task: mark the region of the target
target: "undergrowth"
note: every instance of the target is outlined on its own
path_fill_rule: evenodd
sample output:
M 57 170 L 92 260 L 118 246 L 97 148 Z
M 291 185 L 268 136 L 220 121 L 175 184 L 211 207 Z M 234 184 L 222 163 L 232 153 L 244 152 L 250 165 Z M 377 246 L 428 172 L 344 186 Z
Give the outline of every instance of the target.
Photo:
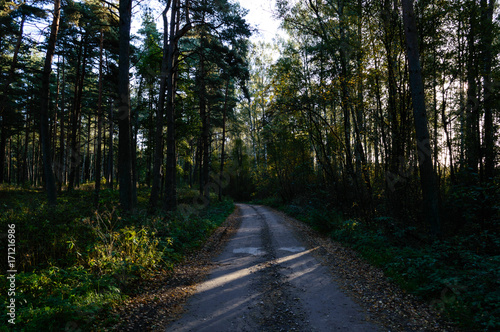
M 484 229 L 468 235 L 460 234 L 448 237 L 444 240 L 432 242 L 422 242 L 415 227 L 397 225 L 391 217 L 379 217 L 371 223 L 355 219 L 348 219 L 339 212 L 306 205 L 281 205 L 274 199 L 258 202 L 274 206 L 308 224 L 321 233 L 328 234 L 335 240 L 353 248 L 370 263 L 383 269 L 385 274 L 404 289 L 416 295 L 436 308 L 465 330 L 498 331 L 500 327 L 500 237 L 497 232 Z
M 144 189 L 139 190 L 139 210 L 133 214 L 123 214 L 112 204 L 118 201 L 117 192 L 104 190 L 101 194 L 101 209 L 93 212 L 91 191 L 64 192 L 58 199 L 59 205 L 53 210 L 44 205 L 45 198 L 42 192 L 2 187 L 0 191 L 0 223 L 5 231 L 9 224 L 16 224 L 16 261 L 17 273 L 15 282 L 16 318 L 12 330 L 19 331 L 96 330 L 100 326 L 111 326 L 116 318 L 111 313 L 111 309 L 124 301 L 133 291 L 133 282 L 152 277 L 160 271 L 172 269 L 177 262 L 181 261 L 186 253 L 199 247 L 215 228 L 219 226 L 232 211 L 234 206 L 230 200 L 202 208 L 190 209 L 189 214 L 175 213 L 162 213 L 150 216 L 146 212 L 148 191 Z M 1 311 L 2 317 L 7 317 L 7 292 L 2 292 L 0 299 L 3 303 Z M 0 275 L 0 288 L 6 290 L 9 285 L 6 275 Z M 2 252 L 7 253 L 7 243 L 3 238 L 0 246 Z M 1 260 L 2 273 L 8 270 L 6 260 Z M 7 330 L 6 324 L 0 330 Z

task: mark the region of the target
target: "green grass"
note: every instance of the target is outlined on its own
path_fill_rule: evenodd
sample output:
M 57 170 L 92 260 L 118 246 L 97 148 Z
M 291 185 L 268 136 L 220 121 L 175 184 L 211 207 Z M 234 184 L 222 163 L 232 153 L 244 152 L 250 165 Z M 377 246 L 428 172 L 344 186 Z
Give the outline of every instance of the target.
M 64 192 L 58 199 L 58 205 L 54 210 L 46 207 L 44 194 L 36 190 L 25 190 L 9 187 L 0 187 L 0 224 L 6 233 L 8 224 L 16 224 L 16 265 L 18 272 L 16 276 L 16 325 L 11 330 L 21 331 L 60 330 L 95 330 L 97 326 L 110 326 L 116 318 L 111 313 L 111 309 L 121 303 L 131 291 L 130 286 L 133 282 L 150 277 L 160 270 L 167 270 L 183 259 L 185 254 L 200 247 L 213 230 L 217 228 L 234 209 L 232 201 L 217 202 L 207 207 L 200 206 L 184 210 L 189 213 L 161 213 L 151 216 L 146 213 L 148 189 L 139 189 L 139 208 L 135 214 L 124 214 L 114 207 L 118 199 L 118 191 L 104 190 L 101 195 L 101 208 L 95 212 L 93 208 L 93 195 L 92 191 L 78 190 L 71 193 Z M 2 303 L 1 315 L 7 317 L 8 292 L 2 292 L 0 299 Z M 0 275 L 0 289 L 8 289 L 7 275 Z M 3 240 L 0 245 L 2 252 L 7 253 L 7 243 Z M 1 260 L 1 271 L 7 271 L 6 260 Z M 187 195 L 194 195 L 192 191 L 184 190 Z

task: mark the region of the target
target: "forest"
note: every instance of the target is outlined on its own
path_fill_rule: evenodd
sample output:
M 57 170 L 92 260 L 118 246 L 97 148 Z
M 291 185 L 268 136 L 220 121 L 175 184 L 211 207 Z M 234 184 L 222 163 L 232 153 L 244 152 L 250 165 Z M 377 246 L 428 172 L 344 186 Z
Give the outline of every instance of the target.
M 250 41 L 257 29 L 245 21 L 245 4 L 230 0 L 162 0 L 157 3 L 127 0 L 0 1 L 0 187 L 2 323 L 14 329 L 30 331 L 45 325 L 48 330 L 101 330 L 120 321 L 113 309 L 130 296 L 130 286 L 155 277 L 158 271 L 170 271 L 188 253 L 197 250 L 234 209 L 234 202 L 251 202 L 277 208 L 356 251 L 399 286 L 432 306 L 461 330 L 500 330 L 500 6 L 495 0 L 277 0 L 274 14 L 289 38 L 276 38 L 273 43 Z M 15 297 L 15 314 L 7 307 Z M 15 289 L 9 275 L 15 271 Z

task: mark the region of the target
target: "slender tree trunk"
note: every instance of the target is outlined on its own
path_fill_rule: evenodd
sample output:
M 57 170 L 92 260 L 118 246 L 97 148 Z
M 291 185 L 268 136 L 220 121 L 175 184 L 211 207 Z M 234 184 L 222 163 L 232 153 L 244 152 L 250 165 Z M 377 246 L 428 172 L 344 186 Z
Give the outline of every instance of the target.
M 78 176 L 81 160 L 80 142 L 81 140 L 79 133 L 81 125 L 81 110 L 84 82 L 86 73 L 87 49 L 86 37 L 81 41 L 78 53 L 78 59 L 76 79 L 75 84 L 74 101 L 73 110 L 71 116 L 71 135 L 68 159 L 69 175 L 69 179 L 68 190 L 70 191 L 74 189 L 75 183 L 76 181 L 77 187 L 80 181 Z
M 31 163 L 29 180 L 33 186 L 34 185 L 36 184 L 36 175 L 37 159 L 36 161 L 37 150 L 36 133 L 34 128 L 35 126 L 35 121 L 33 118 L 33 129 L 32 142 Z
M 17 169 L 17 184 L 20 185 L 20 184 L 25 182 L 28 177 L 28 168 L 29 166 L 27 161 L 28 157 L 27 150 L 29 138 L 29 136 L 26 136 L 25 141 L 26 142 L 25 147 L 24 159 L 23 163 L 24 167 L 22 170 L 19 166 Z M 21 141 L 21 136 L 20 131 L 17 136 L 17 142 L 16 155 L 20 155 L 21 151 L 20 153 L 21 147 L 20 149 Z
M 210 162 L 210 117 L 209 112 L 207 108 L 206 97 L 206 89 L 204 76 L 205 74 L 205 65 L 204 56 L 205 55 L 201 54 L 200 63 L 200 90 L 201 90 L 199 98 L 200 98 L 200 114 L 202 122 L 202 158 L 203 162 L 201 172 L 201 184 L 200 193 L 202 193 L 206 203 L 210 202 L 209 188 L 208 184 L 209 180 Z
M 161 173 L 161 168 L 163 161 L 163 150 L 164 146 L 163 141 L 164 112 L 165 104 L 165 98 L 167 87 L 168 68 L 169 36 L 168 32 L 169 28 L 167 13 L 170 9 L 171 5 L 171 0 L 169 0 L 165 9 L 162 14 L 163 18 L 164 31 L 163 48 L 163 54 L 160 79 L 160 83 L 159 98 L 156 113 L 156 128 L 154 136 L 154 150 L 153 177 L 152 188 L 149 203 L 150 212 L 154 212 L 156 210 L 160 193 L 162 180 Z
M 22 43 L 23 35 L 24 24 L 27 17 L 23 14 L 21 18 L 20 26 L 16 43 L 14 50 L 12 62 L 7 76 L 7 80 L 3 88 L 2 95 L 0 99 L 0 169 L 0 184 L 4 182 L 4 171 L 5 161 L 6 143 L 10 135 L 8 127 L 9 123 L 8 118 L 8 114 L 10 107 L 8 107 L 8 102 L 9 90 L 10 86 L 14 80 L 15 72 L 16 67 L 17 67 L 19 51 Z
M 197 179 L 199 188 L 199 192 L 200 196 L 204 194 L 202 190 L 203 186 L 202 179 L 203 181 L 202 172 L 202 140 L 200 135 L 197 139 L 196 145 L 195 160 L 195 164 L 193 172 L 194 176 L 197 176 Z
M 118 113 L 119 141 L 118 154 L 120 205 L 126 211 L 134 211 L 133 183 L 132 154 L 131 119 L 129 80 L 130 50 L 130 37 L 132 0 L 119 0 L 119 7 L 120 22 L 119 27 L 119 73 L 118 94 L 119 98 L 118 105 Z
M 54 174 L 52 169 L 49 130 L 48 112 L 49 108 L 50 84 L 50 78 L 52 61 L 55 50 L 57 36 L 59 28 L 60 12 L 60 0 L 54 0 L 54 12 L 50 35 L 46 55 L 42 79 L 41 99 L 40 118 L 40 136 L 42 148 L 43 162 L 46 188 L 47 192 L 48 202 L 50 206 L 55 206 L 56 204 L 57 193 Z
M 464 98 L 464 68 L 463 61 L 458 63 L 459 87 L 459 97 L 460 113 L 459 117 L 460 123 L 459 137 L 460 135 L 459 154 L 459 169 L 464 168 L 465 166 L 465 141 L 466 137 L 465 132 L 466 116 Z M 463 25 L 462 21 L 458 19 L 458 50 L 456 55 L 458 59 L 464 59 L 464 54 L 463 37 L 464 35 L 462 31 Z
M 148 102 L 149 106 L 148 115 L 149 113 L 148 124 L 148 141 L 147 158 L 146 162 L 147 166 L 146 179 L 146 183 L 149 189 L 151 186 L 153 161 L 154 159 L 153 153 L 154 151 L 153 142 L 154 132 L 153 109 L 153 96 L 152 87 L 153 83 L 151 81 L 148 85 L 150 86 L 149 91 L 149 100 Z
M 175 78 L 176 76 L 174 67 L 177 65 L 176 54 L 177 45 L 176 38 L 178 27 L 178 23 L 180 19 L 180 4 L 178 0 L 173 0 L 171 12 L 170 29 L 167 64 L 167 102 L 166 107 L 167 129 L 167 154 L 165 178 L 165 193 L 164 208 L 168 211 L 175 211 L 177 207 L 176 178 L 176 150 L 175 127 L 175 103 L 176 85 Z
M 369 174 L 369 167 L 366 156 L 365 150 L 363 146 L 363 141 L 361 135 L 362 132 L 366 132 L 363 119 L 364 107 L 364 96 L 363 73 L 363 50 L 360 48 L 363 42 L 362 27 L 363 19 L 362 21 L 363 12 L 362 1 L 358 0 L 357 7 L 357 26 L 358 42 L 360 47 L 357 53 L 357 62 L 358 90 L 356 114 L 353 114 L 353 119 L 355 119 L 354 127 L 356 136 L 356 146 L 358 163 L 362 166 L 357 171 L 362 175 L 363 182 L 366 186 L 368 203 L 367 210 L 370 215 L 373 210 L 372 191 L 371 182 Z
M 6 116 L 2 116 L 2 126 L 0 134 L 0 184 L 5 182 L 4 181 L 4 171 L 5 161 L 6 147 L 6 143 L 8 138 L 7 131 L 7 125 L 3 123 Z
M 403 16 L 403 20 L 406 39 L 406 46 L 410 78 L 410 86 L 412 98 L 414 120 L 417 139 L 417 148 L 419 156 L 419 165 L 422 191 L 424 202 L 424 209 L 433 236 L 437 237 L 441 234 L 438 200 L 438 192 L 432 160 L 432 153 L 430 144 L 425 102 L 424 87 L 420 64 L 418 44 L 418 35 L 413 8 L 413 0 L 402 0 Z
M 133 180 L 132 188 L 132 192 L 133 190 L 132 196 L 134 200 L 134 206 L 137 206 L 137 185 L 139 181 L 139 175 L 137 171 L 137 146 L 138 138 L 137 140 L 139 129 L 139 118 L 138 111 L 139 113 L 139 108 L 142 102 L 141 98 L 142 94 L 143 86 L 143 81 L 142 77 L 139 83 L 137 102 L 137 106 L 135 110 L 131 115 L 131 119 L 132 119 L 131 123 L 132 141 L 132 182 Z
M 77 137 L 77 128 L 78 124 L 77 115 L 78 91 L 78 83 L 80 80 L 81 61 L 83 46 L 82 42 L 80 44 L 78 54 L 77 68 L 75 82 L 73 103 L 70 118 L 71 126 L 70 139 L 70 145 L 68 149 L 68 170 L 69 174 L 68 185 L 68 191 L 72 191 L 74 188 L 76 172 L 76 165 L 80 157 L 76 147 Z
M 358 182 L 354 171 L 353 158 L 351 143 L 351 111 L 352 103 L 348 87 L 348 83 L 351 77 L 351 72 L 349 71 L 348 64 L 350 56 L 347 50 L 348 41 L 345 30 L 346 20 L 344 10 L 344 4 L 341 0 L 338 11 L 339 15 L 340 35 L 340 41 L 341 45 L 340 52 L 341 80 L 341 91 L 342 107 L 344 118 L 343 120 L 344 124 L 344 132 L 346 168 L 347 175 L 354 183 L 354 187 L 357 192 L 359 192 Z
M 394 39 L 397 22 L 394 11 L 396 10 L 390 8 L 390 1 L 385 1 L 384 15 L 383 15 L 385 35 L 384 44 L 387 53 L 388 87 L 388 111 L 391 125 L 390 129 L 392 134 L 391 151 L 386 156 L 389 160 L 389 164 L 388 171 L 395 176 L 399 173 L 399 161 L 403 154 L 402 148 L 402 143 L 400 137 L 400 126 L 397 111 L 397 93 L 396 70 L 396 65 L 394 45 L 396 43 Z M 391 197 L 391 202 L 397 199 L 397 197 Z
M 177 186 L 176 182 L 177 174 L 176 168 L 177 164 L 176 155 L 176 139 L 175 116 L 175 99 L 178 77 L 177 67 L 178 63 L 178 41 L 183 36 L 191 29 L 191 24 L 189 10 L 189 0 L 185 0 L 185 17 L 186 23 L 180 30 L 181 14 L 181 4 L 180 0 L 173 0 L 172 4 L 170 26 L 170 30 L 167 65 L 167 103 L 166 107 L 167 129 L 167 153 L 165 183 L 165 194 L 164 208 L 168 211 L 175 211 L 177 207 Z
M 10 184 L 11 184 L 12 166 L 12 135 L 9 139 L 8 162 L 7 179 L 7 183 Z
M 65 181 L 66 177 L 65 176 L 66 168 L 65 153 L 66 149 L 65 138 L 65 109 L 66 95 L 65 90 L 66 79 L 65 62 L 65 58 L 63 55 L 62 70 L 62 94 L 61 99 L 60 122 L 60 134 L 59 138 L 60 142 L 59 141 L 60 149 L 58 159 L 57 180 L 58 178 L 58 190 L 60 191 L 62 190 L 62 186 Z
M 448 122 L 446 114 L 446 103 L 445 99 L 446 93 L 442 91 L 442 97 L 443 95 L 441 110 L 442 125 L 445 133 L 446 141 L 450 162 L 450 179 L 452 184 L 455 184 L 456 180 L 455 175 L 454 165 L 453 152 L 452 144 L 448 128 Z M 444 86 L 443 85 L 443 89 L 444 90 Z
M 83 183 L 88 182 L 90 181 L 91 173 L 91 157 L 90 153 L 91 139 L 91 130 L 92 118 L 90 114 L 88 116 L 87 137 L 87 146 L 86 159 L 84 164 L 83 177 Z
M 51 142 L 51 149 L 53 153 L 51 163 L 54 165 L 56 161 L 57 152 L 57 139 L 58 119 L 59 109 L 60 83 L 60 70 L 58 65 L 56 77 L 56 92 L 54 100 L 54 117 L 51 123 L 49 135 Z M 56 178 L 57 183 L 57 175 L 54 169 L 54 174 Z M 59 65 L 59 60 L 58 63 Z
M 110 105 L 109 116 L 109 127 L 108 150 L 108 162 L 107 173 L 108 185 L 109 189 L 113 190 L 114 188 L 114 113 L 112 105 Z
M 98 209 L 99 203 L 101 183 L 102 145 L 103 117 L 102 105 L 103 87 L 103 46 L 104 36 L 102 28 L 100 34 L 100 44 L 99 48 L 100 52 L 99 65 L 98 102 L 97 111 L 97 149 L 96 154 L 95 177 L 95 189 L 94 206 Z
M 388 147 L 386 135 L 385 130 L 385 124 L 384 117 L 382 111 L 381 88 L 380 78 L 378 72 L 379 66 L 378 61 L 379 60 L 375 59 L 375 68 L 377 72 L 375 75 L 375 88 L 376 110 L 376 116 L 377 120 L 375 123 L 375 128 L 379 127 L 379 131 L 381 135 L 380 139 L 377 134 L 377 140 L 374 145 L 375 145 L 375 159 L 376 157 L 375 165 L 376 169 L 375 174 L 379 174 L 378 169 L 379 168 L 378 157 L 379 142 L 382 142 L 383 151 L 383 155 L 380 159 L 384 166 L 384 174 L 388 174 L 388 163 L 384 161 L 384 155 L 387 159 L 388 151 Z M 386 186 L 388 181 L 385 181 Z
M 30 135 L 29 128 L 30 130 L 30 117 L 29 112 L 26 112 L 25 138 L 24 143 L 24 150 L 23 155 L 24 157 L 22 163 L 22 169 L 20 173 L 18 170 L 18 176 L 17 180 L 18 184 L 27 182 L 29 177 L 29 160 L 28 151 Z M 20 138 L 19 136 L 19 140 L 18 145 L 20 142 Z
M 484 125 L 484 150 L 485 154 L 484 169 L 484 174 L 487 181 L 494 176 L 495 164 L 495 144 L 494 135 L 493 112 L 492 113 L 494 94 L 491 78 L 492 60 L 493 25 L 492 23 L 495 0 L 489 0 L 489 3 L 485 0 L 481 0 L 481 21 L 483 25 L 482 34 L 482 43 L 483 69 L 482 73 L 483 81 Z
M 224 166 L 224 164 L 225 160 L 224 160 L 226 132 L 227 107 L 228 103 L 228 98 L 230 78 L 228 78 L 226 84 L 223 111 L 223 122 L 222 126 L 223 132 L 222 131 L 221 152 L 220 172 L 219 177 L 219 191 L 218 195 L 219 201 L 222 201 L 223 178 Z
M 433 66 L 432 79 L 432 85 L 433 107 L 432 106 L 433 114 L 433 134 L 434 144 L 433 155 L 434 169 L 437 173 L 438 167 L 438 150 L 439 146 L 438 131 L 438 116 L 437 93 L 437 80 L 436 76 L 437 64 L 437 60 L 436 49 L 433 49 L 432 54 L 433 52 L 432 68 Z M 438 183 L 439 185 L 439 178 Z
M 479 132 L 479 102 L 477 96 L 477 85 L 476 81 L 477 77 L 476 42 L 476 14 L 477 14 L 475 1 L 470 4 L 470 28 L 468 36 L 467 81 L 468 86 L 466 112 L 466 133 L 465 137 L 467 166 L 473 173 L 478 173 L 479 155 L 478 145 L 479 141 L 478 130 Z

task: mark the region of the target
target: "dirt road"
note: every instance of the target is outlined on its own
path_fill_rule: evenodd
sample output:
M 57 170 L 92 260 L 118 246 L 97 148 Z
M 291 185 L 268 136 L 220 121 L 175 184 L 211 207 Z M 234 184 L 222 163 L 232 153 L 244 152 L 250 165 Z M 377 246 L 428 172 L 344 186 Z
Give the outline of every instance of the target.
M 242 223 L 235 236 L 231 239 L 223 252 L 216 260 L 216 267 L 210 274 L 207 280 L 198 286 L 195 295 L 188 301 L 185 314 L 180 319 L 169 326 L 166 331 L 208 331 L 212 332 L 259 331 L 382 331 L 382 329 L 367 321 L 368 316 L 348 297 L 340 291 L 327 268 L 321 265 L 312 254 L 315 248 L 307 248 L 297 239 L 291 226 L 279 215 L 265 207 L 240 204 Z

